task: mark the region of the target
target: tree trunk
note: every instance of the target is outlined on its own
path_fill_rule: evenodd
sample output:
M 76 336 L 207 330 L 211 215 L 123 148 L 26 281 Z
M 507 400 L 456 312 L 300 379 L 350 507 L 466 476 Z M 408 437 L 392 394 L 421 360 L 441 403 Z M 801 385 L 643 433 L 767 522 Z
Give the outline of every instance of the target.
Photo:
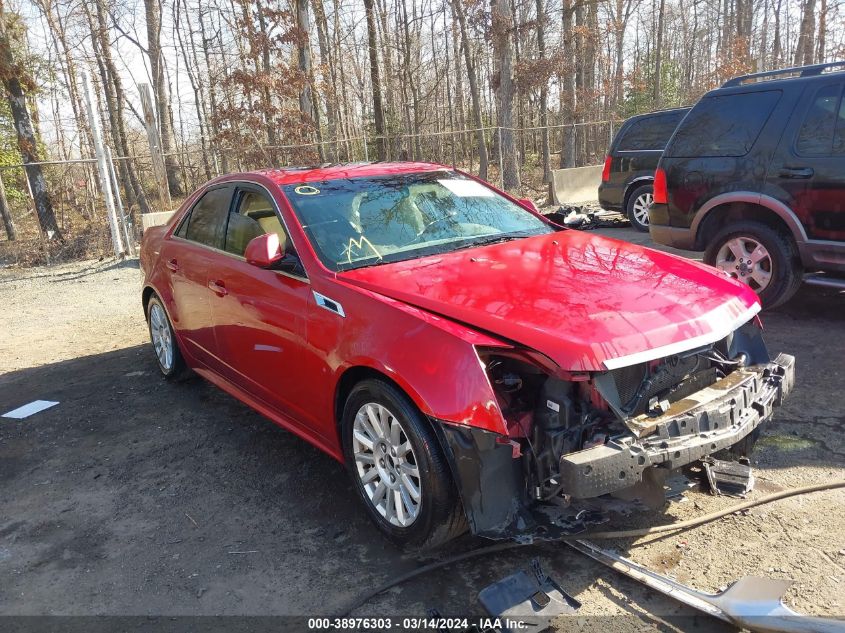
M 211 64 L 210 49 L 213 39 L 207 36 L 205 25 L 205 14 L 201 5 L 198 11 L 198 16 L 202 46 L 203 56 L 207 72 L 211 72 Z M 219 121 L 217 111 L 217 95 L 215 87 L 215 82 L 212 78 L 209 82 L 209 95 L 211 118 L 212 142 L 216 140 L 220 133 Z M 228 152 L 222 150 L 221 155 L 221 168 L 223 173 L 229 172 Z
M 824 63 L 826 54 L 826 42 L 827 20 L 828 7 L 827 0 L 821 0 L 819 19 L 818 36 L 816 54 L 816 63 Z
M 56 220 L 52 202 L 41 167 L 38 163 L 37 141 L 30 117 L 23 86 L 30 83 L 24 75 L 22 70 L 15 61 L 12 46 L 11 34 L 9 32 L 9 14 L 4 13 L 0 2 L 0 72 L 14 123 L 20 152 L 34 200 L 37 215 L 41 229 L 48 239 L 62 240 L 62 236 Z
M 378 62 L 378 56 L 374 10 L 374 0 L 364 0 L 366 16 L 369 60 L 371 76 L 375 132 L 377 137 L 376 144 L 378 160 L 386 160 L 386 145 L 381 83 Z
M 664 20 L 665 6 L 665 0 L 660 0 L 659 7 L 657 29 L 655 49 L 655 66 L 653 86 L 653 101 L 655 109 L 660 109 L 662 101 L 661 85 L 663 41 Z
M 325 15 L 322 0 L 313 0 L 313 4 L 317 31 L 321 66 L 329 72 L 328 92 L 325 96 L 325 102 L 326 122 L 330 141 L 327 147 L 326 158 L 331 162 L 338 161 L 338 153 L 337 142 L 338 135 L 336 110 L 337 102 L 337 83 L 332 52 L 329 45 L 327 21 Z
M 0 215 L 2 218 L 8 241 L 15 241 L 17 237 L 16 231 L 9 206 L 7 201 L 4 184 L 2 179 L 2 175 L 0 173 Z
M 507 190 L 517 190 L 520 186 L 520 182 L 513 131 L 513 110 L 514 88 L 512 60 L 512 33 L 513 23 L 508 0 L 491 0 L 492 22 L 492 41 L 495 66 L 493 80 L 497 100 L 499 133 L 501 141 L 499 149 L 501 155 L 503 187 Z
M 561 75 L 562 87 L 559 94 L 562 123 L 566 126 L 562 131 L 562 139 L 560 163 L 560 168 L 570 168 L 575 166 L 575 126 L 576 88 L 574 68 L 575 62 L 573 39 L 574 35 L 573 22 L 574 13 L 573 0 L 563 0 L 561 15 L 561 34 L 563 53 L 563 57 L 570 65 Z
M 295 0 L 296 14 L 296 21 L 298 33 L 297 40 L 297 64 L 303 80 L 303 86 L 299 95 L 299 105 L 300 111 L 314 129 L 319 140 L 318 114 L 312 99 L 312 80 L 313 76 L 312 65 L 312 57 L 310 43 L 310 20 L 308 4 L 308 0 Z M 322 158 L 322 146 L 318 144 L 318 152 Z
M 481 106 L 481 99 L 477 75 L 470 48 L 470 41 L 467 33 L 466 18 L 462 4 L 463 0 L 452 0 L 455 13 L 458 18 L 462 44 L 470 89 L 473 114 L 473 123 L 476 129 L 479 157 L 479 177 L 486 180 L 488 176 L 489 161 L 486 140 L 483 128 L 483 122 Z
M 163 59 L 160 40 L 160 10 L 158 0 L 144 0 L 148 46 L 148 51 L 156 111 L 158 119 L 162 152 L 165 156 L 165 164 L 170 194 L 176 196 L 182 195 L 183 191 L 178 176 L 178 165 L 171 153 L 175 145 L 173 129 L 170 114 L 168 92 L 166 86 Z
M 104 0 L 98 0 L 95 4 L 96 18 L 91 14 L 87 4 L 82 5 L 88 19 L 91 32 L 91 37 L 104 94 L 109 122 L 108 128 L 114 148 L 119 155 L 129 155 L 129 150 L 123 113 L 123 104 L 125 99 L 120 76 L 115 66 L 110 46 L 110 42 L 106 20 L 106 9 Z M 149 213 L 150 209 L 142 187 L 132 166 L 128 161 L 117 161 L 117 167 L 129 207 L 137 202 L 142 213 Z
M 548 97 L 548 81 L 543 81 L 540 88 L 539 100 L 541 136 L 541 151 L 543 171 L 543 181 L 548 184 L 551 180 L 550 151 L 548 121 L 548 109 L 547 105 Z M 538 52 L 538 57 L 541 61 L 545 59 L 545 12 L 543 0 L 535 0 L 537 17 L 536 28 L 536 33 Z
M 804 4 L 798 42 L 795 51 L 795 66 L 809 65 L 813 63 L 814 45 L 813 39 L 815 27 L 815 0 L 807 0 Z

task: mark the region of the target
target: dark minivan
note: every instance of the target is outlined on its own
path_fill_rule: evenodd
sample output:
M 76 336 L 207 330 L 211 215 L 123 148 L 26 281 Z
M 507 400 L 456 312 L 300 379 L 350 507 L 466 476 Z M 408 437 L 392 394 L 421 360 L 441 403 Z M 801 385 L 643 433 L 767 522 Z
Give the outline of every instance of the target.
M 612 141 L 605 161 L 598 193 L 599 202 L 602 209 L 625 212 L 634 227 L 643 232 L 648 231 L 648 211 L 652 202 L 654 172 L 663 149 L 678 125 L 690 108 L 680 108 L 653 112 L 632 117 L 624 122 Z
M 758 293 L 765 307 L 774 307 L 788 301 L 803 281 L 845 289 L 845 71 L 845 61 L 759 73 L 735 78 L 703 97 L 681 123 L 663 153 L 656 173 L 650 230 L 653 240 L 678 248 L 705 251 L 704 261 L 748 284 Z M 804 277 L 804 271 L 824 273 Z

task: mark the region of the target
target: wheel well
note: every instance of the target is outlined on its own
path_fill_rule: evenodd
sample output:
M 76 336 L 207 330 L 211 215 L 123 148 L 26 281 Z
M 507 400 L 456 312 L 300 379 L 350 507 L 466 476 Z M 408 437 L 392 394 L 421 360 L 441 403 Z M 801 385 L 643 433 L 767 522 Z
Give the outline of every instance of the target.
M 707 213 L 697 231 L 695 245 L 697 249 L 704 250 L 720 229 L 728 223 L 744 220 L 750 220 L 759 222 L 788 237 L 793 237 L 790 229 L 786 222 L 776 213 L 769 208 L 756 204 L 744 202 L 732 202 L 716 206 Z
M 653 179 L 645 178 L 646 179 L 637 180 L 630 183 L 627 187 L 624 194 L 622 204 L 624 210 L 626 209 L 630 197 L 635 190 L 641 186 L 646 185 L 653 185 Z
M 145 315 L 146 315 L 147 307 L 150 299 L 155 292 L 152 287 L 148 286 L 143 289 L 142 294 L 142 303 Z
M 335 392 L 334 407 L 335 421 L 337 426 L 340 426 L 344 406 L 348 397 L 355 385 L 364 380 L 371 379 L 376 379 L 390 384 L 408 397 L 412 404 L 416 405 L 410 395 L 397 383 L 384 373 L 370 367 L 362 366 L 356 366 L 346 369 L 339 379 Z

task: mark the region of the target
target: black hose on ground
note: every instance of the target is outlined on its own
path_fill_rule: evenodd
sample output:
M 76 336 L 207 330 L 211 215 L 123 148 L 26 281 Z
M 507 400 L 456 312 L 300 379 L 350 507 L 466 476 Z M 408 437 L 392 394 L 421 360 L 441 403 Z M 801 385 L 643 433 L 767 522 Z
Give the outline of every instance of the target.
M 481 556 L 542 543 L 590 539 L 609 539 L 639 537 L 654 534 L 689 529 L 718 519 L 733 513 L 793 496 L 834 489 L 845 488 L 845 480 L 785 490 L 742 503 L 692 519 L 668 525 L 621 531 L 609 531 L 580 534 L 549 541 L 542 541 L 531 543 L 505 542 L 465 552 L 418 568 L 393 578 L 365 594 L 359 596 L 336 617 L 344 617 L 385 591 L 420 576 L 453 564 Z

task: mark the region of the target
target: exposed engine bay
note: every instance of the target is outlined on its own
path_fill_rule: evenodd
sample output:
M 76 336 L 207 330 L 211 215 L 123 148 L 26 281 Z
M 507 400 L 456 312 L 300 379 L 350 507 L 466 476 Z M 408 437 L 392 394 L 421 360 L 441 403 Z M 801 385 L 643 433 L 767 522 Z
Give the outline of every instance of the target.
M 482 358 L 516 453 L 520 456 L 527 496 L 537 502 L 560 498 L 586 498 L 624 489 L 638 483 L 647 467 L 671 469 L 727 447 L 739 454 L 749 453 L 757 434 L 735 433 L 736 437 L 721 437 L 719 442 L 700 442 L 702 438 L 714 440 L 721 424 L 715 415 L 697 416 L 690 413 L 721 393 L 736 388 L 744 380 L 753 382 L 758 372 L 748 370 L 770 362 L 758 325 L 750 322 L 720 341 L 664 357 L 599 373 L 556 375 L 519 353 L 490 355 Z M 722 432 L 738 423 L 739 419 L 722 422 Z M 660 447 L 673 449 L 665 459 L 660 456 Z

